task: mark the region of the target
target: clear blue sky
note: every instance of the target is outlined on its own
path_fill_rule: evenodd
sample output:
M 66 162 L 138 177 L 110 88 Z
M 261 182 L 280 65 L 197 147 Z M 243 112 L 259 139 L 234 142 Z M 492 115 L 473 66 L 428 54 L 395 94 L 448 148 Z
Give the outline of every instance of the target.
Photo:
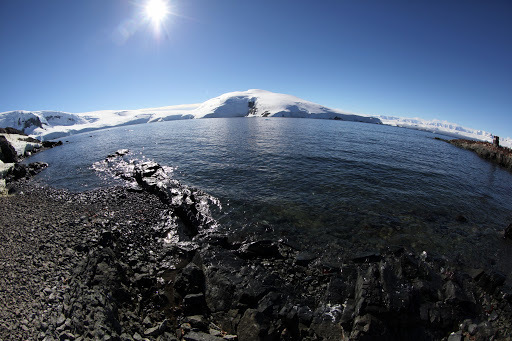
M 169 0 L 171 12 L 160 35 L 142 17 L 144 0 L 0 0 L 0 112 L 17 109 L 80 112 L 105 109 L 131 109 L 200 102 L 226 92 L 254 88 L 290 94 L 331 107 L 359 113 L 442 119 L 505 136 L 512 136 L 512 1 L 432 0 L 427 1 L 361 0 L 343 1 L 247 0 Z M 121 36 L 122 28 L 132 33 Z

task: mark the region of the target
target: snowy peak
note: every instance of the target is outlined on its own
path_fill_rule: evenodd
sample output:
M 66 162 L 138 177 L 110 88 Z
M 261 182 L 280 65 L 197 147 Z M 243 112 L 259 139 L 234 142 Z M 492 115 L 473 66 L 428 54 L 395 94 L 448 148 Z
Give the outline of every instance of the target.
M 205 102 L 196 109 L 193 113 L 196 118 L 211 117 L 287 117 L 306 118 L 335 119 L 373 123 L 381 123 L 379 119 L 371 117 L 349 114 L 336 109 L 331 109 L 326 107 L 291 95 L 275 93 L 263 90 L 255 89 L 245 91 L 231 92 L 211 99 Z

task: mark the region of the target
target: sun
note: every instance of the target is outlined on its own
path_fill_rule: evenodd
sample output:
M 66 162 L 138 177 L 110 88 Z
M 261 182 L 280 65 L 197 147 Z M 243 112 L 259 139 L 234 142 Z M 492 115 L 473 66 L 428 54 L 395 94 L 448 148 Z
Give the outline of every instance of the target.
M 145 6 L 145 15 L 151 22 L 155 27 L 160 25 L 165 19 L 169 13 L 168 3 L 164 0 L 148 0 Z

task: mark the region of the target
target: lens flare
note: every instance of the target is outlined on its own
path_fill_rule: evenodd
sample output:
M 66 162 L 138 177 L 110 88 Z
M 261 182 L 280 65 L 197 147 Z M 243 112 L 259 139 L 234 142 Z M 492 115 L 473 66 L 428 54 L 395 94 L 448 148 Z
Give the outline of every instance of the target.
M 145 6 L 145 13 L 146 17 L 150 20 L 155 27 L 158 27 L 165 20 L 169 13 L 168 3 L 164 0 L 149 0 Z

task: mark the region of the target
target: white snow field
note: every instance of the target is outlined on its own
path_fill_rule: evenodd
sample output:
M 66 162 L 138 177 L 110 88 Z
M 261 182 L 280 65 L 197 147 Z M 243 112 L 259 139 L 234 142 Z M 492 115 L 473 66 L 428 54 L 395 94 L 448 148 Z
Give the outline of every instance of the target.
M 423 120 L 418 118 L 405 118 L 389 116 L 373 116 L 348 113 L 341 110 L 329 108 L 291 95 L 275 93 L 263 90 L 254 89 L 246 91 L 230 92 L 208 100 L 203 103 L 178 105 L 163 107 L 132 110 L 108 110 L 80 113 L 71 113 L 51 111 L 13 111 L 0 113 L 0 127 L 12 127 L 23 131 L 30 136 L 43 140 L 50 140 L 78 133 L 124 125 L 138 124 L 172 120 L 206 118 L 235 117 L 285 117 L 327 119 L 333 119 L 371 123 L 378 123 L 428 131 L 456 137 L 469 138 L 487 141 L 492 141 L 492 136 L 489 132 L 462 127 L 456 124 L 436 120 L 432 121 Z M 512 138 L 501 138 L 501 145 L 512 147 Z

